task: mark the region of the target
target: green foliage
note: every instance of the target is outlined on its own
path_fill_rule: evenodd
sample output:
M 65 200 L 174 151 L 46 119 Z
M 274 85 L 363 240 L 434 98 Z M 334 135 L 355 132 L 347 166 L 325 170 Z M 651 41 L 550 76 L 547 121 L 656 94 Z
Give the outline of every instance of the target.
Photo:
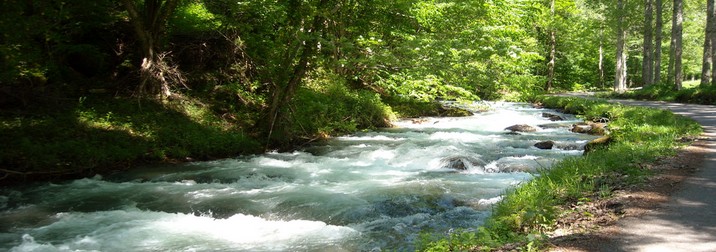
M 314 138 L 318 136 L 322 137 L 353 132 L 363 129 L 372 129 L 380 127 L 386 127 L 390 125 L 390 120 L 395 119 L 391 108 L 382 102 L 378 94 L 364 90 L 351 90 L 346 87 L 346 83 L 338 76 L 325 74 L 324 72 L 319 71 L 315 73 L 317 78 L 310 80 L 306 87 L 299 90 L 290 108 L 292 120 L 290 121 L 289 136 L 298 137 Z
M 216 31 L 220 28 L 222 24 L 220 20 L 206 8 L 203 2 L 199 1 L 192 1 L 179 7 L 169 23 L 173 26 L 173 33 L 178 34 L 186 34 L 191 35 L 204 32 Z
M 105 97 L 94 99 L 81 99 L 78 105 L 70 109 L 44 113 L 38 116 L 17 116 L 7 115 L 2 117 L 0 127 L 0 138 L 4 143 L 0 148 L 0 165 L 22 173 L 53 172 L 80 173 L 92 168 L 97 172 L 113 168 L 121 168 L 137 160 L 156 161 L 189 157 L 201 159 L 234 155 L 241 153 L 252 153 L 259 149 L 258 144 L 249 138 L 241 129 L 233 128 L 203 108 L 195 104 L 178 105 L 173 109 L 148 101 L 143 101 L 140 106 L 134 99 L 115 99 Z
M 561 215 L 560 207 L 599 197 L 608 197 L 611 191 L 620 186 L 643 183 L 650 172 L 641 168 L 640 164 L 652 161 L 660 157 L 674 154 L 677 148 L 684 145 L 680 138 L 696 136 L 702 132 L 700 125 L 690 119 L 661 110 L 610 104 L 600 100 L 588 100 L 576 98 L 550 97 L 540 97 L 539 101 L 550 108 L 562 108 L 582 115 L 587 118 L 598 118 L 605 117 L 610 119 L 611 136 L 614 140 L 608 148 L 598 149 L 582 157 L 569 158 L 560 162 L 533 179 L 507 192 L 503 200 L 494 207 L 492 216 L 480 230 L 469 235 L 462 234 L 431 242 L 426 250 L 449 248 L 457 250 L 498 247 L 506 243 L 520 243 L 527 249 L 534 245 L 539 246 L 539 239 L 545 233 L 552 230 L 557 219 Z M 469 239 L 453 243 L 454 237 L 469 237 Z

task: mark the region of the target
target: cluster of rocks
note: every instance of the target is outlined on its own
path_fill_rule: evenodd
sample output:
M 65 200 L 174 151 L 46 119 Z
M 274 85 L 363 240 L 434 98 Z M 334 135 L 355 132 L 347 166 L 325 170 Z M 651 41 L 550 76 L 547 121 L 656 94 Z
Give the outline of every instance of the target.
M 572 128 L 569 130 L 576 133 L 596 135 L 603 136 L 589 142 L 585 147 L 585 153 L 590 151 L 597 146 L 610 143 L 607 127 L 608 119 L 602 118 L 598 120 L 573 124 L 569 123 L 562 123 L 557 121 L 564 121 L 565 118 L 557 114 L 546 112 L 542 113 L 542 117 L 546 118 L 556 123 L 542 124 L 537 127 L 545 129 L 554 128 Z M 518 135 L 522 133 L 536 132 L 538 128 L 525 124 L 518 124 L 505 128 L 508 132 L 505 134 Z M 541 141 L 533 145 L 537 148 L 542 149 L 552 149 L 555 145 L 554 141 L 549 140 L 547 141 Z
M 583 134 L 599 135 L 602 136 L 589 142 L 584 147 L 585 154 L 599 146 L 608 144 L 611 140 L 608 134 L 607 126 L 608 120 L 604 119 L 594 121 L 575 123 L 577 124 L 560 122 L 566 119 L 558 114 L 544 112 L 541 117 L 547 118 L 554 123 L 538 125 L 537 127 L 525 124 L 517 124 L 503 129 L 509 132 L 505 134 L 518 135 L 525 133 L 536 132 L 538 127 L 543 129 L 560 128 L 566 128 L 573 132 Z M 534 170 L 530 167 L 524 167 L 517 165 L 498 164 L 496 168 L 491 169 L 486 167 L 487 163 L 479 158 L 468 156 L 451 156 L 441 160 L 441 167 L 457 170 L 481 169 L 485 172 L 528 172 Z M 557 145 L 554 141 L 548 140 L 535 143 L 533 146 L 539 149 L 553 149 Z M 561 146 L 557 147 L 567 150 L 576 150 L 580 148 L 574 144 L 569 146 Z

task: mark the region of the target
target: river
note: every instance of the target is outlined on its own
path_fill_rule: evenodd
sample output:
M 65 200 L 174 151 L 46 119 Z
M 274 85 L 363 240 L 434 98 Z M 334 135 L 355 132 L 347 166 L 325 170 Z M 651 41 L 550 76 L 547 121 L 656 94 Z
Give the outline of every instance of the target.
M 541 125 L 555 123 L 541 116 L 544 111 L 561 115 L 567 119 L 564 123 L 577 122 L 576 117 L 519 103 L 489 103 L 491 110 L 462 118 L 428 118 L 395 122 L 396 128 L 343 136 L 297 151 L 285 153 L 277 152 L 212 161 L 140 168 L 116 175 L 99 176 L 60 183 L 44 183 L 0 189 L 0 250 L 19 251 L 347 251 L 412 250 L 421 233 L 446 234 L 455 230 L 477 228 L 489 216 L 491 205 L 498 201 L 505 190 L 537 175 L 536 171 L 548 168 L 559 159 L 582 154 L 581 147 L 594 136 L 571 133 L 566 127 L 544 128 L 532 133 L 506 134 L 505 128 L 515 124 Z M 555 140 L 555 148 L 543 151 L 532 145 L 543 140 Z M 448 166 L 466 169 L 457 170 Z

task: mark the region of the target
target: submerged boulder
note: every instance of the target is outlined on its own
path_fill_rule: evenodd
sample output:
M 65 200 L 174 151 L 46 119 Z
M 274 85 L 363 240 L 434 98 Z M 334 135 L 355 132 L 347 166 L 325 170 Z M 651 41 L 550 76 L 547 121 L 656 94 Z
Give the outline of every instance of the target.
M 452 156 L 450 157 L 446 157 L 441 160 L 441 168 L 447 168 L 457 170 L 467 170 L 472 167 L 478 167 L 482 169 L 487 163 L 479 158 L 475 157 L 467 156 Z
M 556 114 L 551 113 L 547 112 L 543 112 L 542 115 L 542 117 L 547 118 L 551 121 L 563 121 L 564 119 L 563 117 Z
M 539 142 L 533 145 L 536 147 L 540 149 L 552 149 L 554 147 L 555 143 L 556 142 L 549 140 L 551 141 L 545 141 Z
M 529 125 L 523 124 L 518 124 L 505 128 L 505 130 L 508 130 L 514 132 L 534 132 L 538 130 L 536 128 Z
M 565 128 L 569 128 L 573 126 L 573 124 L 568 122 L 555 122 L 557 123 L 553 123 L 541 124 L 537 126 L 543 129 L 550 129 Z

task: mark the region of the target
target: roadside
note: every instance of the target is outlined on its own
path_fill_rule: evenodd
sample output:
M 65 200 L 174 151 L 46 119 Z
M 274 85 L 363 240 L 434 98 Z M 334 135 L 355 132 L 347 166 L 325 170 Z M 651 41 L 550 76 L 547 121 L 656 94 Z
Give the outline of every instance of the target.
M 704 133 L 700 139 L 674 157 L 664 158 L 649 168 L 658 174 L 638 188 L 625 188 L 614 192 L 616 197 L 602 202 L 594 202 L 574 207 L 574 216 L 565 216 L 561 219 L 572 226 L 564 226 L 551 241 L 554 246 L 552 251 L 716 251 L 716 213 L 712 210 L 716 205 L 716 151 L 716 106 L 640 101 L 612 100 L 610 101 L 632 106 L 643 106 L 667 109 L 677 114 L 688 116 L 703 125 Z

